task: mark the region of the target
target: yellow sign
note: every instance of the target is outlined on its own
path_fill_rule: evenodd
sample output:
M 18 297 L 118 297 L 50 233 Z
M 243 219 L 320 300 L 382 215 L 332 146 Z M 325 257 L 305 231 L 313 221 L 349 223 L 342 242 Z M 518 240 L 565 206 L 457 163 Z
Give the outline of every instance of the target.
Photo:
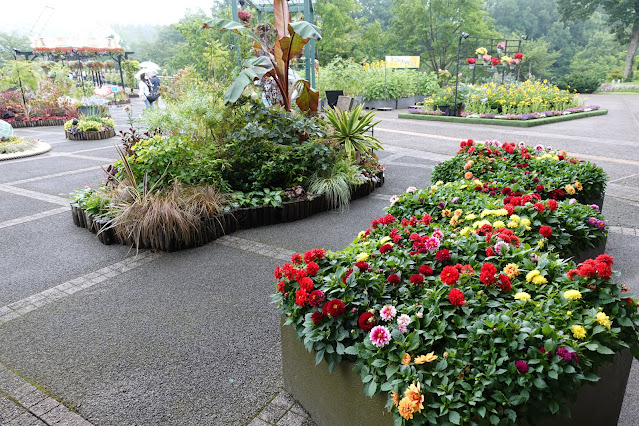
M 420 64 L 420 56 L 385 56 L 386 68 L 419 68 Z

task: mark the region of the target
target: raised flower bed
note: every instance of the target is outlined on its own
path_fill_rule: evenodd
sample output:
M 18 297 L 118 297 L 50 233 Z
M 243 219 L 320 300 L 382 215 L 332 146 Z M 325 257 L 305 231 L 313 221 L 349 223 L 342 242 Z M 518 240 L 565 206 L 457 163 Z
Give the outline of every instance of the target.
M 5 120 L 14 128 L 40 127 L 43 126 L 59 126 L 63 125 L 67 120 L 75 118 L 77 116 L 65 116 L 63 117 L 34 117 L 30 119 L 24 119 L 19 121 L 10 118 Z
M 86 118 L 70 120 L 64 123 L 65 131 L 65 137 L 70 140 L 99 140 L 116 136 L 114 131 L 115 123 L 111 118 L 99 117 L 94 116 Z
M 161 238 L 149 239 L 119 238 L 112 226 L 112 218 L 94 213 L 97 209 L 84 209 L 76 202 L 71 203 L 71 211 L 74 224 L 79 227 L 85 228 L 96 234 L 100 242 L 107 245 L 116 243 L 143 248 L 155 249 L 169 252 L 201 246 L 221 237 L 242 229 L 247 229 L 300 220 L 330 209 L 325 196 L 310 196 L 300 200 L 284 202 L 280 207 L 268 206 L 261 206 L 237 208 L 219 214 L 212 217 L 202 217 L 198 226 L 192 230 L 191 238 L 185 239 L 178 239 L 168 233 Z M 351 189 L 351 199 L 357 199 L 368 195 L 385 182 L 383 172 L 379 172 L 374 179 Z
M 334 254 L 316 248 L 302 255 L 294 255 L 290 263 L 276 269 L 277 292 L 272 296 L 284 315 L 283 354 L 285 385 L 312 415 L 324 412 L 315 419 L 325 421 L 338 406 L 322 405 L 327 399 L 318 383 L 317 396 L 309 399 L 301 380 L 313 380 L 310 370 L 294 371 L 299 363 L 290 355 L 301 346 L 313 353 L 313 358 L 341 376 L 347 361 L 361 374 L 364 396 L 382 395 L 397 424 L 534 424 L 541 419 L 571 413 L 568 404 L 586 384 L 597 382 L 617 353 L 622 353 L 612 369 L 612 380 L 602 381 L 596 397 L 605 398 L 610 410 L 600 410 L 601 400 L 573 410 L 576 414 L 590 416 L 606 411 L 596 424 L 616 424 L 629 369 L 628 346 L 637 355 L 637 303 L 626 289 L 612 280 L 613 258 L 602 253 L 578 264 L 570 260 L 605 241 L 606 225 L 597 205 L 582 205 L 570 199 L 558 200 L 548 197 L 549 191 L 523 186 L 521 191 L 499 189 L 499 174 L 491 180 L 487 171 L 486 181 L 462 176 L 448 183 L 439 182 L 424 190 L 412 188 L 393 200 L 387 215 L 378 219 L 347 248 Z M 552 166 L 536 170 L 536 178 L 548 183 L 570 180 L 596 173 L 589 165 L 556 159 Z M 391 424 L 390 419 L 380 413 L 380 401 L 360 406 L 342 398 L 340 405 L 374 419 L 366 424 Z M 510 144 L 479 145 L 465 141 L 459 156 L 488 149 L 510 155 Z M 545 151 L 532 159 L 541 162 L 560 156 L 555 151 Z M 433 173 L 440 176 L 456 170 L 451 164 L 442 163 Z M 586 197 L 604 189 L 583 187 L 581 196 Z M 290 348 L 295 337 L 301 342 L 295 350 Z M 328 424 L 349 424 L 338 418 Z M 528 154 L 536 152 L 533 147 L 524 147 Z

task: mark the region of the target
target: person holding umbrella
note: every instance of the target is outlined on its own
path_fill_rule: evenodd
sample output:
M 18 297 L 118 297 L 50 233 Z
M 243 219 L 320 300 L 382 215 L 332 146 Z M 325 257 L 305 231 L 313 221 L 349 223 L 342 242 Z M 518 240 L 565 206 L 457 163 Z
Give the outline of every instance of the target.
M 143 98 L 145 104 L 145 108 L 151 108 L 151 103 L 148 99 L 150 92 L 151 85 L 147 77 L 147 73 L 143 72 L 139 75 L 140 79 L 138 87 L 139 91 L 139 95 Z
M 149 85 L 149 89 L 150 93 L 146 98 L 149 102 L 151 107 L 153 107 L 154 103 L 159 99 L 160 95 L 160 81 L 155 70 L 151 70 L 147 72 Z

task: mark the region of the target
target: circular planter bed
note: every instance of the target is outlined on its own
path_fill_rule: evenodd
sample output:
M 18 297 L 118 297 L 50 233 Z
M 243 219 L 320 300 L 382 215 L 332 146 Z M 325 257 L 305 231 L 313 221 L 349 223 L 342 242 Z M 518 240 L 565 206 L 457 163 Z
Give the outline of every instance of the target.
M 75 203 L 71 204 L 72 219 L 75 225 L 89 230 L 94 233 L 103 244 L 110 244 L 117 243 L 142 248 L 155 249 L 170 252 L 201 246 L 223 236 L 240 230 L 300 220 L 329 209 L 325 196 L 317 196 L 311 199 L 284 202 L 281 207 L 265 206 L 235 209 L 211 218 L 202 218 L 198 229 L 194 231 L 188 244 L 168 236 L 151 241 L 147 240 L 136 241 L 132 238 L 119 239 L 111 226 L 111 219 L 87 213 Z M 351 201 L 368 195 L 384 184 L 384 177 L 383 172 L 378 172 L 376 181 L 370 181 L 351 190 Z
M 98 140 L 110 138 L 115 136 L 115 132 L 113 128 L 107 128 L 106 130 L 100 131 L 94 131 L 78 132 L 72 133 L 65 129 L 65 135 L 66 139 L 73 140 Z

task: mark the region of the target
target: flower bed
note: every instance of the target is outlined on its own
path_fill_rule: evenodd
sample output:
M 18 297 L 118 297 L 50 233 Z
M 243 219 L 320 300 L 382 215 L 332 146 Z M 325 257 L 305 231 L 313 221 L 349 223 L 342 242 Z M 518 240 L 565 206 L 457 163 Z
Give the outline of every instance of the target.
M 170 252 L 204 245 L 218 238 L 238 230 L 270 225 L 304 219 L 314 214 L 328 210 L 330 206 L 325 196 L 316 197 L 282 203 L 281 207 L 262 206 L 235 208 L 212 217 L 202 217 L 199 226 L 194 230 L 191 238 L 179 240 L 168 234 L 163 238 L 135 240 L 135 238 L 119 238 L 114 231 L 111 218 L 91 212 L 100 211 L 95 207 L 88 207 L 91 203 L 82 203 L 88 208 L 82 208 L 77 202 L 71 203 L 73 221 L 76 226 L 86 228 L 96 235 L 102 243 L 108 245 L 116 243 L 143 248 L 156 249 Z M 383 172 L 379 172 L 374 179 L 365 184 L 351 189 L 351 199 L 356 199 L 368 195 L 373 192 L 375 188 L 383 186 L 384 180 Z
M 70 120 L 64 123 L 65 133 L 65 137 L 70 140 L 99 140 L 109 138 L 115 136 L 114 128 L 116 123 L 110 118 L 94 116 L 86 118 Z
M 316 364 L 324 360 L 331 371 L 343 361 L 353 362 L 362 379 L 364 395 L 385 394 L 397 425 L 412 419 L 412 424 L 519 424 L 557 414 L 568 415 L 567 401 L 586 383 L 598 381 L 598 369 L 612 360 L 614 354 L 630 346 L 637 356 L 637 303 L 624 287 L 612 281 L 613 258 L 603 253 L 577 264 L 569 259 L 605 241 L 606 227 L 598 207 L 545 197 L 549 192 L 533 187 L 516 195 L 499 187 L 486 170 L 485 182 L 458 176 L 453 162 L 436 167 L 433 176 L 455 171 L 454 182 L 439 182 L 422 191 L 412 188 L 394 200 L 386 216 L 373 221 L 370 229 L 361 232 L 348 248 L 335 253 L 314 249 L 276 269 L 277 293 L 272 297 L 307 350 L 314 351 Z M 574 181 L 574 176 L 564 176 L 576 163 L 557 159 L 535 171 L 542 182 Z M 502 144 L 474 145 L 464 141 L 460 156 L 487 148 L 500 152 Z M 606 174 L 582 165 L 580 172 L 601 176 Z M 599 192 L 594 184 L 580 192 L 585 197 Z M 603 423 L 615 425 L 617 418 L 607 418 Z M 620 404 L 610 415 L 619 416 Z M 499 157 L 484 151 L 483 157 Z M 527 154 L 536 149 L 525 147 Z

